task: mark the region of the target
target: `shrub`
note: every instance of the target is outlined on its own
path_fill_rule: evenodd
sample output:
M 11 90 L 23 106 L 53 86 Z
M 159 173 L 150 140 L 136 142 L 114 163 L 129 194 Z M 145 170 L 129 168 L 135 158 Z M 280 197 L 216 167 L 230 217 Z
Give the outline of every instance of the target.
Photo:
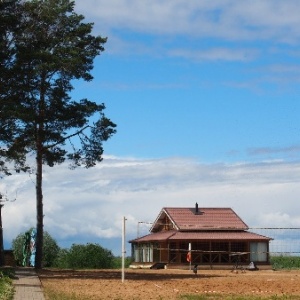
M 0 284 L 0 300 L 9 300 L 13 299 L 14 292 L 14 288 L 12 282 L 12 281 L 9 277 L 5 276 L 1 273 Z
M 60 249 L 56 242 L 47 231 L 44 231 L 43 244 L 43 266 L 45 267 L 49 267 L 53 266 L 53 262 L 54 262 L 58 254 Z M 12 247 L 14 255 L 17 265 L 22 265 L 23 257 L 23 248 L 25 237 L 25 233 L 20 233 L 12 242 Z
M 63 269 L 69 268 L 68 259 L 69 250 L 67 249 L 60 249 L 56 258 L 54 262 L 53 263 L 53 267 L 55 267 Z
M 86 269 L 109 268 L 113 268 L 113 263 L 114 257 L 111 251 L 104 248 L 97 244 L 88 243 L 85 245 L 73 244 L 69 250 L 64 250 L 60 252 L 55 263 L 57 267 L 61 268 Z
M 114 257 L 113 262 L 113 267 L 114 269 L 118 269 L 122 268 L 122 257 L 118 256 L 116 257 Z M 132 262 L 132 258 L 130 257 L 125 257 L 125 268 L 128 268 Z
M 270 261 L 272 265 L 273 269 L 300 269 L 300 257 L 298 256 L 285 256 L 281 255 L 279 256 L 271 256 Z

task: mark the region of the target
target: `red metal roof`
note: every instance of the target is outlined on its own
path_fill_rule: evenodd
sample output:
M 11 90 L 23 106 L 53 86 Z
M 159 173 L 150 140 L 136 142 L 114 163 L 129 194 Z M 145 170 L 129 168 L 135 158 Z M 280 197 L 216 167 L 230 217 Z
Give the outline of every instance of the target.
M 234 211 L 230 208 L 199 208 L 197 213 L 196 208 L 163 208 L 160 213 L 150 231 L 152 232 L 156 232 L 161 230 L 163 226 L 163 222 L 166 222 L 166 218 L 169 219 L 172 227 L 168 229 L 174 229 L 182 231 L 205 230 L 246 230 L 249 228 Z
M 129 242 L 139 243 L 165 241 L 173 241 L 177 240 L 184 241 L 206 241 L 211 240 L 226 241 L 240 241 L 244 240 L 251 241 L 269 241 L 271 238 L 247 231 L 249 228 L 231 208 L 198 208 L 197 203 L 195 208 L 163 208 L 154 223 L 154 224 L 150 230 L 151 234 L 145 236 L 131 241 Z
M 140 238 L 134 240 L 129 242 L 139 243 L 160 241 L 164 240 L 171 241 L 178 240 L 185 241 L 189 241 L 189 242 L 194 240 L 201 241 L 215 240 L 222 241 L 229 240 L 240 241 L 244 240 L 253 241 L 267 241 L 271 240 L 271 238 L 254 233 L 245 231 L 209 231 L 205 232 L 201 231 L 197 232 L 182 232 L 174 230 L 169 231 L 164 231 L 150 234 Z
M 163 231 L 155 233 L 150 234 L 136 239 L 129 242 L 143 242 L 156 241 L 160 241 L 167 240 L 178 231 L 174 230 L 171 230 L 173 231 Z
M 229 232 L 223 231 L 219 232 L 215 231 L 210 231 L 208 232 L 177 232 L 174 235 L 170 236 L 169 240 L 236 240 L 234 241 L 243 240 L 264 240 L 262 241 L 270 240 L 270 238 L 255 233 L 244 231 L 227 231 Z

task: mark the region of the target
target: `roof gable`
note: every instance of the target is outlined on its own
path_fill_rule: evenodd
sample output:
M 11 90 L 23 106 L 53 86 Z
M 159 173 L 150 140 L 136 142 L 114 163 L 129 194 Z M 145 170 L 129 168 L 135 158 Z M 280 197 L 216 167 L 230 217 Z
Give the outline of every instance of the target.
M 193 231 L 214 230 L 246 230 L 249 228 L 234 211 L 230 208 L 198 208 L 197 204 L 195 208 L 163 208 L 154 223 L 149 232 L 158 232 L 164 230 Z

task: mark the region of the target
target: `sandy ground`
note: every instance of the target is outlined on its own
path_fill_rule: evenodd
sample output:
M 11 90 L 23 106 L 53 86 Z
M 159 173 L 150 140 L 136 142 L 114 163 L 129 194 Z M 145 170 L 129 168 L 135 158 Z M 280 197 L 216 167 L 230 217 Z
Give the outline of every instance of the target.
M 300 271 L 283 271 L 263 270 L 240 272 L 236 273 L 229 270 L 199 270 L 196 276 L 191 270 L 142 270 L 144 269 L 132 270 L 130 269 L 125 271 L 125 279 L 122 283 L 121 270 L 65 271 L 43 270 L 40 276 L 43 287 L 86 297 L 89 299 L 133 299 L 137 300 L 141 299 L 178 299 L 179 295 L 192 294 L 252 295 L 266 296 L 279 295 L 299 295 L 300 300 Z

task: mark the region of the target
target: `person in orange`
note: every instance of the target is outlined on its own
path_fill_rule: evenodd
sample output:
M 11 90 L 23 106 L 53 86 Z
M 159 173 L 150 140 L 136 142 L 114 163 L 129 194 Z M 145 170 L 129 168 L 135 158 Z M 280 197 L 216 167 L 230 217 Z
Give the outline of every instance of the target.
M 188 251 L 187 256 L 187 262 L 191 262 L 191 251 Z

